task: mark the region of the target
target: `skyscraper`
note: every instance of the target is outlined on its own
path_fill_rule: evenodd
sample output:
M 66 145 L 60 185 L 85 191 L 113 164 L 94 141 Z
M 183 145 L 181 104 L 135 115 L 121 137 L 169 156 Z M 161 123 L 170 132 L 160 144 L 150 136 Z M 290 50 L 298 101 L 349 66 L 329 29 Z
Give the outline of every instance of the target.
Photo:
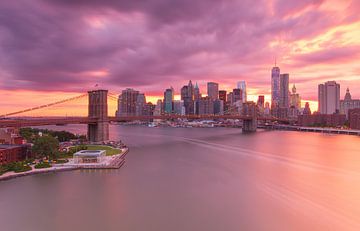
M 290 96 L 290 107 L 293 107 L 298 110 L 301 108 L 301 98 L 299 94 L 297 93 L 295 83 L 292 88 L 292 94 Z
M 276 66 L 272 68 L 271 75 L 271 101 L 272 107 L 279 104 L 280 96 L 280 68 L 275 65 Z
M 338 84 L 334 81 L 329 81 L 321 85 L 320 83 L 318 86 L 318 94 L 319 110 L 320 114 L 329 114 L 338 113 L 340 109 L 340 85 Z
M 145 94 L 141 93 L 140 92 L 137 96 L 136 105 L 136 115 L 139 116 L 145 115 L 146 107 L 146 99 Z
M 123 90 L 118 100 L 118 109 L 116 113 L 116 116 L 132 116 L 136 115 L 136 105 L 138 94 L 139 96 L 139 91 L 135 91 L 134 89 L 128 88 L 124 90 Z
M 171 88 L 166 89 L 164 93 L 164 112 L 167 114 L 171 114 L 173 111 L 174 92 L 174 90 L 171 86 Z
M 257 105 L 259 107 L 264 108 L 265 104 L 264 106 L 265 102 L 265 98 L 264 95 L 260 95 L 258 96 Z
M 219 99 L 223 101 L 225 103 L 226 102 L 226 98 L 227 92 L 224 90 L 219 90 Z
M 194 100 L 197 101 L 201 98 L 201 95 L 200 90 L 197 83 L 196 82 L 194 89 Z
M 289 106 L 289 74 L 281 74 L 280 77 L 280 93 L 279 106 L 283 108 L 288 108 Z
M 210 98 L 210 99 L 215 100 L 219 98 L 218 96 L 219 92 L 219 87 L 218 83 L 212 82 L 208 82 L 207 85 L 207 93 Z
M 185 112 L 187 114 L 194 114 L 194 99 L 193 101 L 194 96 L 191 81 L 190 81 L 188 85 L 183 86 L 181 89 L 181 100 L 185 101 L 184 102 Z
M 242 90 L 238 88 L 235 89 L 233 89 L 233 103 L 235 103 L 239 101 L 243 102 L 242 95 L 243 97 Z
M 240 89 L 241 89 L 242 95 L 241 100 L 242 98 L 242 102 L 246 102 L 247 101 L 247 97 L 246 82 L 244 81 L 239 81 L 237 84 L 237 88 Z
M 202 98 L 199 100 L 199 113 L 200 115 L 209 114 L 214 114 L 214 100 L 208 96 L 204 97 L 200 97 Z

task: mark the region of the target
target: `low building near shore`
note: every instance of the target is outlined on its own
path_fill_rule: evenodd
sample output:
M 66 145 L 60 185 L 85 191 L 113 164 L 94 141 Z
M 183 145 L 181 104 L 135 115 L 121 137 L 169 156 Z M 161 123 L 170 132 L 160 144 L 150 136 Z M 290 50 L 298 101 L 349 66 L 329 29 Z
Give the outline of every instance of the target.
M 16 145 L 4 144 L 0 144 L 0 165 L 4 164 L 8 164 L 14 162 L 22 161 L 26 159 L 27 158 L 31 158 L 31 151 L 29 146 L 27 145 Z
M 314 114 L 312 115 L 299 115 L 298 118 L 298 124 L 301 126 L 320 126 L 318 127 L 324 126 L 335 127 L 344 125 L 346 120 L 346 115 L 342 114 Z
M 106 158 L 106 150 L 82 150 L 78 152 L 77 152 L 73 155 L 75 164 L 99 164 L 104 162 Z
M 360 131 L 360 108 L 356 108 L 358 109 L 351 109 L 348 111 L 350 127 L 352 129 L 359 129 Z

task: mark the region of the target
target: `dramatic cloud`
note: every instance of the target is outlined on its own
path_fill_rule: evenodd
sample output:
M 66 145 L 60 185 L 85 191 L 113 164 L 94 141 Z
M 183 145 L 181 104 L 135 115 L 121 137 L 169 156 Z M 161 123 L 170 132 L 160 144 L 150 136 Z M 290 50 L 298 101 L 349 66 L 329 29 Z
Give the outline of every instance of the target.
M 1 1 L 0 6 L 0 86 L 2 90 L 82 92 L 90 88 L 97 83 L 104 87 L 117 92 L 126 87 L 133 87 L 154 95 L 161 95 L 164 88 L 173 85 L 177 90 L 190 79 L 198 81 L 202 87 L 207 80 L 218 81 L 226 89 L 233 89 L 237 80 L 246 80 L 252 93 L 257 94 L 269 94 L 270 70 L 276 57 L 282 71 L 290 73 L 292 82 L 298 83 L 297 87 L 304 98 L 316 100 L 318 82 L 329 80 L 337 73 L 342 73 L 335 80 L 351 85 L 353 90 L 360 89 L 358 64 L 360 48 L 360 6 L 357 0 L 345 0 L 341 1 L 329 0 L 198 0 L 138 0 L 19 0 L 15 1 Z M 360 92 L 353 92 L 354 96 L 360 97 Z

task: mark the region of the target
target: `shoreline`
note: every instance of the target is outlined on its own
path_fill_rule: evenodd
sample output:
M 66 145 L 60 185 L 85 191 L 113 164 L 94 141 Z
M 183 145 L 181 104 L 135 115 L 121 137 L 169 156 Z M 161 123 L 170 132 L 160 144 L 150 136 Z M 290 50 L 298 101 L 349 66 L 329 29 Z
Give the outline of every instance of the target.
M 28 176 L 33 175 L 51 173 L 52 173 L 77 170 L 86 169 L 119 169 L 125 162 L 124 156 L 125 157 L 128 153 L 130 148 L 126 148 L 124 151 L 116 155 L 111 156 L 114 161 L 116 161 L 115 165 L 111 164 L 107 166 L 101 165 L 95 166 L 97 165 L 86 166 L 88 165 L 76 165 L 78 166 L 72 165 L 61 164 L 59 165 L 53 166 L 49 168 L 40 169 L 36 169 L 32 167 L 33 169 L 29 171 L 17 173 L 13 172 L 7 172 L 0 176 L 0 182 L 10 180 L 15 178 Z

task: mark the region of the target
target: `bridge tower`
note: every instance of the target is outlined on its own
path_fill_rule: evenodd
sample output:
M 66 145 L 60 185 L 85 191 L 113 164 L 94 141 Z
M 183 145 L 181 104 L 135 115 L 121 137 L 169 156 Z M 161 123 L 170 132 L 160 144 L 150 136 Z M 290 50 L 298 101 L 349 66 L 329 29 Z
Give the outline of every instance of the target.
M 243 133 L 245 133 L 256 132 L 257 128 L 257 105 L 253 102 L 245 102 L 247 103 L 243 103 L 242 114 L 242 115 L 248 117 L 245 119 L 243 119 L 243 125 L 242 129 Z
M 108 109 L 107 98 L 108 90 L 93 90 L 88 92 L 88 117 L 92 119 L 96 119 L 98 121 L 93 124 L 88 124 L 88 140 L 91 142 L 99 142 L 109 140 L 109 128 Z

